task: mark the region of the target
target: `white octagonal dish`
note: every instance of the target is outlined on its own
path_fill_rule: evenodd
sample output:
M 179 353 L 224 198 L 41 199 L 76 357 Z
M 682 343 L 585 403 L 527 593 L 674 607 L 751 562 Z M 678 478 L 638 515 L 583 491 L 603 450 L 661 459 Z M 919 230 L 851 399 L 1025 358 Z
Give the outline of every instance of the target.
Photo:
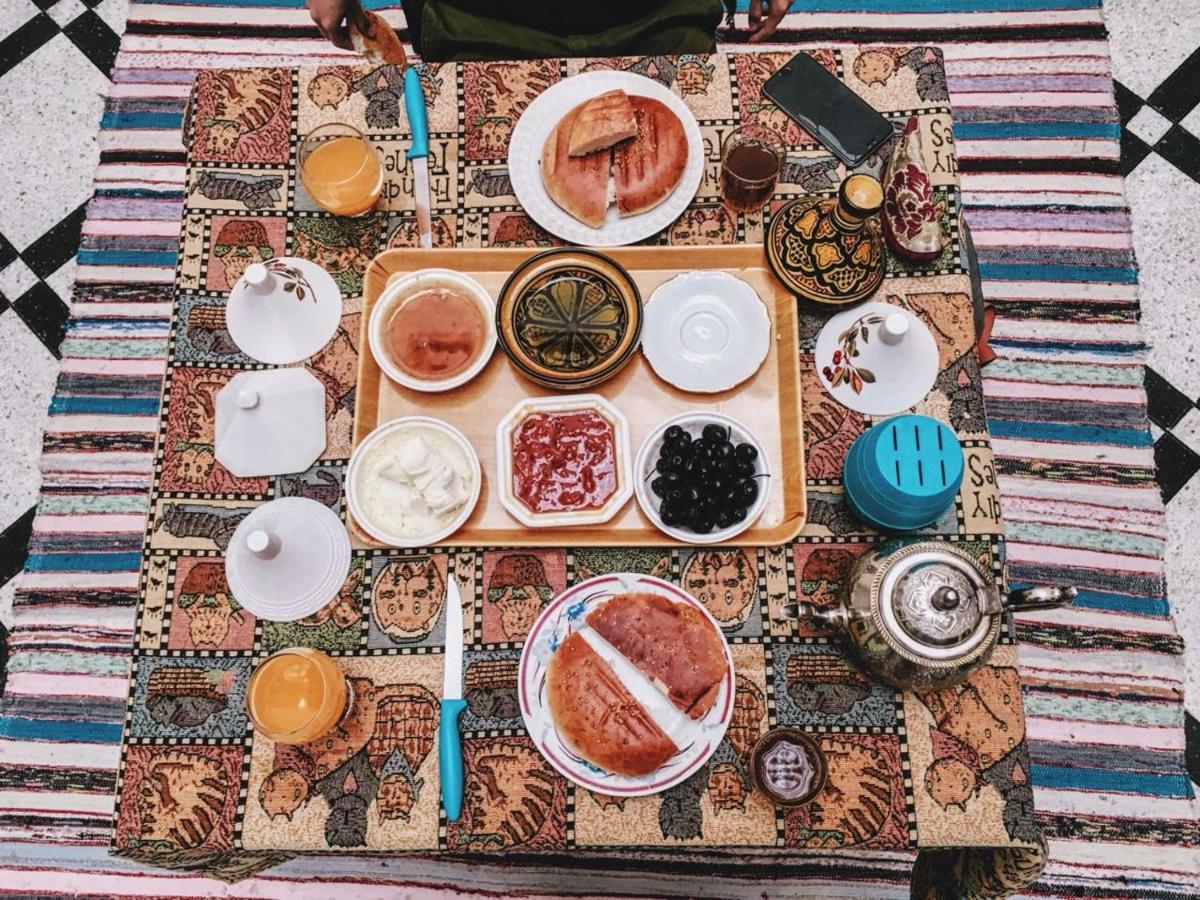
M 596 393 L 568 396 L 531 398 L 518 402 L 499 423 L 496 432 L 497 480 L 496 487 L 503 506 L 516 519 L 528 527 L 555 527 L 600 524 L 611 520 L 633 495 L 629 426 L 626 417 L 605 399 Z M 614 430 L 617 489 L 604 505 L 595 509 L 542 513 L 533 512 L 516 497 L 513 487 L 512 454 L 512 437 L 519 426 L 528 416 L 539 413 L 562 413 L 575 410 L 591 410 L 606 420 Z
M 215 459 L 235 477 L 255 477 L 303 472 L 317 460 L 326 445 L 325 388 L 311 373 L 300 367 L 241 373 L 234 377 L 217 393 L 215 401 Z

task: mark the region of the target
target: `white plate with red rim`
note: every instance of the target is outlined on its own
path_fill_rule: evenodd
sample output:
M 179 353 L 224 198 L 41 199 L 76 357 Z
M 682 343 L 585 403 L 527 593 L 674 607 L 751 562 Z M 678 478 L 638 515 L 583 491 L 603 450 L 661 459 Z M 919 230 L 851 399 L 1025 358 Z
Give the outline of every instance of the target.
M 508 169 L 513 191 L 524 211 L 541 227 L 571 243 L 594 247 L 627 245 L 655 234 L 674 222 L 695 196 L 704 174 L 705 158 L 704 145 L 697 119 L 681 98 L 657 81 L 636 73 L 619 70 L 605 70 L 581 73 L 556 83 L 537 96 L 525 109 L 513 130 L 509 144 Z M 682 176 L 670 195 L 650 210 L 629 217 L 619 217 L 615 204 L 609 206 L 604 226 L 594 228 L 580 221 L 557 205 L 549 196 L 541 175 L 541 155 L 546 140 L 563 116 L 577 105 L 606 92 L 619 89 L 631 95 L 648 97 L 662 102 L 681 121 L 688 143 L 688 159 Z
M 528 733 L 540 752 L 560 774 L 586 789 L 617 797 L 632 797 L 659 794 L 695 774 L 716 751 L 731 722 L 735 695 L 734 666 L 727 642 L 716 621 L 702 604 L 679 586 L 652 576 L 635 573 L 614 573 L 583 580 L 556 597 L 536 620 L 525 642 L 520 661 L 518 690 L 522 715 Z M 609 772 L 582 758 L 561 736 L 546 702 L 546 681 L 548 665 L 558 647 L 573 631 L 589 630 L 585 620 L 590 612 L 616 595 L 636 592 L 660 594 L 673 602 L 688 604 L 701 612 L 721 638 L 728 669 L 712 708 L 698 721 L 691 720 L 662 693 L 651 687 L 657 696 L 648 700 L 635 690 L 636 697 L 680 749 L 657 770 L 638 777 Z M 612 666 L 619 676 L 621 666 Z

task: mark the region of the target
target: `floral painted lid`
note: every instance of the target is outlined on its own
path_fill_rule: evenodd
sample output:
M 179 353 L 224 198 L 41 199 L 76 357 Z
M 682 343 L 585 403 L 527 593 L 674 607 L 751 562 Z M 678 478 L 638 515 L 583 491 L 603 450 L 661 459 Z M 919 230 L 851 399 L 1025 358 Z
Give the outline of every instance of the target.
M 496 327 L 501 346 L 519 370 L 533 381 L 551 388 L 576 389 L 593 386 L 615 375 L 631 358 L 638 343 L 642 325 L 642 302 L 636 286 L 626 270 L 613 260 L 597 252 L 573 248 L 550 250 L 529 258 L 507 279 L 496 307 Z
M 772 216 L 765 241 L 768 260 L 777 277 L 796 294 L 820 304 L 841 306 L 859 302 L 873 294 L 881 284 L 885 273 L 885 251 L 877 215 L 883 201 L 882 188 L 877 180 L 866 174 L 854 174 L 843 181 L 837 197 L 809 196 L 788 202 Z

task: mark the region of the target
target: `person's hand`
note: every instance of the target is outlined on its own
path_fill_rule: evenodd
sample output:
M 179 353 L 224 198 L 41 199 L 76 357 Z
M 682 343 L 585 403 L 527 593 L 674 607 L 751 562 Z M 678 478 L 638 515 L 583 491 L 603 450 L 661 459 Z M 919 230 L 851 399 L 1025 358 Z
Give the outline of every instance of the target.
M 307 0 L 307 5 L 312 19 L 324 37 L 337 47 L 346 50 L 353 50 L 353 48 L 345 22 L 347 16 L 354 15 L 360 7 L 357 0 Z
M 788 10 L 791 0 L 750 0 L 748 15 L 748 23 L 752 33 L 747 40 L 752 43 L 760 42 L 774 33 Z M 310 4 L 321 0 L 309 0 Z

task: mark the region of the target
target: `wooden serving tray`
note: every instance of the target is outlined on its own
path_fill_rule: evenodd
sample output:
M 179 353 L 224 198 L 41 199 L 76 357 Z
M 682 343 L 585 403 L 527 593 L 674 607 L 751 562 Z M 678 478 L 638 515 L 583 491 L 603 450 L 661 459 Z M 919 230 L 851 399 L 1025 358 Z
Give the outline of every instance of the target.
M 806 514 L 796 301 L 768 269 L 761 246 L 724 246 L 720 247 L 627 247 L 602 250 L 628 270 L 645 303 L 658 285 L 680 273 L 694 269 L 725 270 L 749 283 L 766 303 L 772 322 L 772 343 L 765 361 L 754 376 L 730 391 L 711 395 L 682 392 L 657 377 L 639 350 L 620 374 L 586 393 L 599 393 L 628 417 L 633 456 L 651 431 L 668 417 L 690 410 L 720 412 L 744 422 L 765 446 L 773 475 L 765 508 L 757 523 L 729 543 L 740 546 L 785 544 L 802 530 Z M 355 447 L 378 425 L 408 415 L 425 415 L 448 421 L 463 432 L 477 451 L 483 471 L 482 493 L 471 518 L 441 546 L 647 546 L 680 545 L 649 522 L 633 497 L 611 521 L 598 525 L 546 528 L 528 528 L 508 515 L 490 481 L 496 477 L 496 426 L 514 404 L 527 397 L 562 394 L 537 385 L 520 375 L 499 347 L 481 373 L 462 387 L 442 393 L 419 393 L 395 383 L 382 374 L 369 349 L 368 330 L 372 310 L 391 276 L 431 267 L 446 267 L 475 277 L 496 299 L 509 273 L 540 248 L 498 249 L 393 249 L 376 256 L 365 274 L 354 431 Z M 351 522 L 353 535 L 362 546 L 379 546 Z

